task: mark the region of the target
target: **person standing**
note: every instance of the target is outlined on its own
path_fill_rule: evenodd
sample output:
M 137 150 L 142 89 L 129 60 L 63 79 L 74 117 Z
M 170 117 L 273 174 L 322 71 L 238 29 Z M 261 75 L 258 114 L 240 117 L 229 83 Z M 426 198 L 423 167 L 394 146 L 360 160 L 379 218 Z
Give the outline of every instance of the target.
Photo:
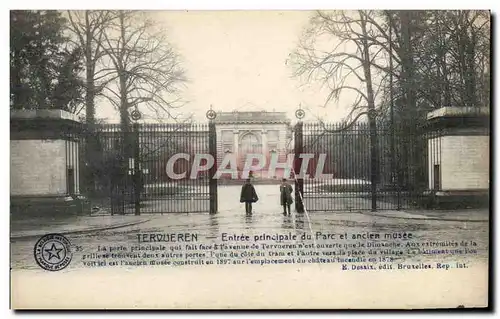
M 289 184 L 285 178 L 282 179 L 282 183 L 280 186 L 280 203 L 282 207 L 283 205 L 283 215 L 287 216 L 287 207 L 288 209 L 288 213 L 290 216 L 291 212 L 291 204 L 293 203 L 293 199 L 292 195 L 293 189 L 291 185 Z
M 254 203 L 258 201 L 258 197 L 254 187 L 251 183 L 251 179 L 249 177 L 246 181 L 246 183 L 242 186 L 240 198 L 240 203 L 245 203 L 245 208 L 246 214 L 252 214 L 252 203 Z

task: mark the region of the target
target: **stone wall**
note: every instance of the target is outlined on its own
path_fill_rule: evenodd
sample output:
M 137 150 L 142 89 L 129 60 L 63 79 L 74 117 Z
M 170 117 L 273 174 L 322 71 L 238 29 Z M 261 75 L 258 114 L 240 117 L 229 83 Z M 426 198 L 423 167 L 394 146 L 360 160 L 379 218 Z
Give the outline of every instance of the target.
M 10 142 L 10 150 L 11 154 L 10 163 L 10 194 L 15 196 L 44 195 L 65 195 L 67 190 L 66 169 L 66 154 L 65 141 L 61 140 L 15 140 Z
M 83 127 L 72 114 L 59 110 L 11 110 L 10 127 L 10 191 L 11 213 L 17 216 L 21 216 L 25 213 L 44 215 L 52 215 L 60 212 L 65 213 L 83 212 L 84 199 L 80 195 L 80 156 L 79 149 Z
M 489 189 L 489 136 L 446 136 L 441 137 L 442 159 L 441 158 L 442 166 L 441 170 L 442 174 L 442 190 L 466 190 Z
M 489 139 L 489 108 L 455 107 L 444 107 L 428 114 L 428 120 L 432 135 L 428 140 L 428 162 L 429 190 L 438 191 L 483 191 L 489 189 L 489 155 Z

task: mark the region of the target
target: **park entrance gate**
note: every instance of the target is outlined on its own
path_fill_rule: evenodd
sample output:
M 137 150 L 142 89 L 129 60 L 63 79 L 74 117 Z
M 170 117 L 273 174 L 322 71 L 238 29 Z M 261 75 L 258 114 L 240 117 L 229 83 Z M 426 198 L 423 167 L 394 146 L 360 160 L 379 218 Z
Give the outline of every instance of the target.
M 406 209 L 419 206 L 425 202 L 424 192 L 427 182 L 426 167 L 429 154 L 427 143 L 428 135 L 415 132 L 411 134 L 396 134 L 394 129 L 389 125 L 371 130 L 368 123 L 352 123 L 348 126 L 342 123 L 304 123 L 300 121 L 294 126 L 294 171 L 299 173 L 303 160 L 299 154 L 314 154 L 314 158 L 310 160 L 306 172 L 310 177 L 296 175 L 295 186 L 296 211 L 332 211 L 393 210 Z M 323 172 L 316 171 L 319 157 L 323 153 L 325 157 Z M 327 178 L 318 178 L 320 173 L 332 175 Z
M 192 165 L 196 154 L 209 154 L 216 158 L 216 141 L 215 124 L 211 123 L 164 124 L 132 124 L 128 130 L 123 130 L 119 124 L 96 125 L 87 131 L 83 160 L 85 188 L 94 210 L 112 214 L 171 213 L 206 212 L 217 213 L 217 180 L 212 178 L 216 171 L 215 165 L 207 171 L 191 174 Z M 171 157 L 180 153 L 189 154 L 189 160 L 183 158 L 171 161 L 173 173 L 186 175 L 182 178 L 174 179 L 166 173 Z

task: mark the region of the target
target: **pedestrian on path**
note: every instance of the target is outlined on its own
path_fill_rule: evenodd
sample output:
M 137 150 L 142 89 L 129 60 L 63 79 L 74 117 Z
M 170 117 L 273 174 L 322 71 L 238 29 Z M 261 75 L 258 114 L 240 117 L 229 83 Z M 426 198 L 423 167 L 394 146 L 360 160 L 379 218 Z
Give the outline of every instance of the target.
M 287 207 L 288 209 L 288 214 L 291 215 L 291 205 L 293 202 L 292 194 L 293 190 L 292 186 L 287 182 L 286 178 L 282 178 L 282 183 L 280 186 L 280 203 L 282 207 L 283 205 L 283 215 L 287 216 Z
M 240 203 L 245 203 L 245 208 L 246 214 L 252 214 L 252 203 L 254 203 L 258 201 L 258 197 L 254 187 L 251 183 L 251 179 L 249 177 L 246 181 L 246 183 L 242 186 L 240 198 Z

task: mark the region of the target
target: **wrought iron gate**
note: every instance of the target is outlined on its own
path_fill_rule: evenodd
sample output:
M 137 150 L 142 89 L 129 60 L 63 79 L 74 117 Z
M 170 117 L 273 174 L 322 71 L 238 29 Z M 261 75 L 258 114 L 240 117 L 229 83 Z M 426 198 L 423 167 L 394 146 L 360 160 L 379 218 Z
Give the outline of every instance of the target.
M 419 144 L 421 152 L 413 155 L 417 157 L 417 162 L 425 167 L 428 158 L 426 136 L 412 136 L 408 139 L 404 140 L 394 135 L 394 131 L 389 127 L 378 128 L 374 131 L 370 130 L 369 123 L 356 123 L 346 128 L 343 123 L 304 123 L 299 121 L 295 127 L 295 138 L 294 143 L 295 161 L 294 168 L 295 172 L 299 172 L 303 161 L 299 154 L 311 154 L 315 156 L 309 162 L 306 176 L 296 179 L 296 199 L 302 194 L 303 202 L 296 201 L 296 211 L 302 211 L 302 204 L 309 211 L 347 211 L 370 210 L 395 210 L 411 208 L 425 201 L 422 189 L 417 186 L 426 183 L 427 176 L 408 173 L 415 170 L 404 166 L 407 161 L 403 161 L 403 149 L 399 146 L 410 141 L 415 144 Z M 322 169 L 318 166 L 320 156 L 324 156 L 325 160 Z M 377 141 L 375 147 L 371 148 L 373 140 Z M 374 139 L 371 134 L 376 134 Z
M 92 180 L 88 195 L 94 208 L 105 213 L 118 214 L 164 213 L 217 212 L 217 184 L 211 180 L 215 172 L 213 168 L 200 171 L 193 171 L 193 164 L 206 165 L 207 160 L 203 158 L 199 164 L 197 154 L 210 154 L 216 159 L 216 134 L 212 123 L 189 123 L 185 124 L 133 124 L 129 130 L 124 132 L 119 124 L 96 125 L 87 137 L 87 142 L 93 145 L 86 150 L 91 151 L 91 155 L 87 156 L 86 171 L 88 179 Z

